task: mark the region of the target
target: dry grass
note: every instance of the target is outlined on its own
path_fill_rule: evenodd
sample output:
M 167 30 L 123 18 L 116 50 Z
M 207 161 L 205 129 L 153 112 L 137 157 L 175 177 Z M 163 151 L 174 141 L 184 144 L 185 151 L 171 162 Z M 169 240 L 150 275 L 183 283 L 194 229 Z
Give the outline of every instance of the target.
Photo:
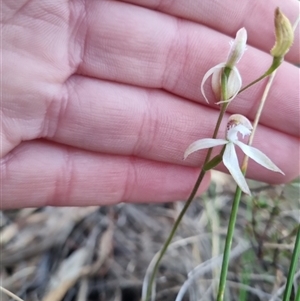
M 27 209 L 1 212 L 1 285 L 24 300 L 33 301 L 136 301 L 140 300 L 143 278 L 150 261 L 161 246 L 182 206 L 182 201 L 169 204 L 144 205 L 122 204 L 112 207 L 54 208 Z M 299 222 L 300 211 L 299 204 L 299 184 L 275 187 L 253 182 L 251 184 L 254 198 L 244 197 L 241 204 L 233 248 L 235 253 L 231 262 L 226 300 L 256 301 L 277 300 L 285 281 L 294 240 L 294 230 Z M 208 192 L 200 198 L 194 201 L 183 221 L 173 243 L 161 265 L 157 281 L 157 290 L 156 301 L 173 301 L 183 287 L 188 289 L 183 297 L 183 301 L 214 300 L 220 265 L 220 256 L 224 243 L 234 186 L 229 177 L 215 173 L 213 182 Z M 2 292 L 1 301 L 13 300 Z M 300 277 L 298 271 L 298 284 Z

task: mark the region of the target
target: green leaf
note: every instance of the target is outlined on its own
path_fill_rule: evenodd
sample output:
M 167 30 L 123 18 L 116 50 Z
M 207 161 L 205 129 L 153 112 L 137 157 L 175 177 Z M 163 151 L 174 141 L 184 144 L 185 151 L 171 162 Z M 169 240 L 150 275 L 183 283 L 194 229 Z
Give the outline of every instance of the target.
M 217 155 L 204 165 L 203 169 L 206 171 L 207 171 L 215 167 L 221 162 L 222 162 L 222 160 L 223 154 L 219 154 Z

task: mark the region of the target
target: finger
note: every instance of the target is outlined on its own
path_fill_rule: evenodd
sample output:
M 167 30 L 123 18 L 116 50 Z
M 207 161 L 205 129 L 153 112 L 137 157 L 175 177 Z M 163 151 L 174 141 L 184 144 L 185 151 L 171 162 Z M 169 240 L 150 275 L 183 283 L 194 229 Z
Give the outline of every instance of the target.
M 204 25 L 230 36 L 234 37 L 235 33 L 242 27 L 246 28 L 248 32 L 248 44 L 264 51 L 268 53 L 275 43 L 274 30 L 274 12 L 277 6 L 288 17 L 293 26 L 299 15 L 299 2 L 295 0 L 283 2 L 279 0 L 268 2 L 258 0 L 237 2 L 233 0 L 225 1 L 216 1 L 212 2 L 206 1 L 199 2 L 192 0 L 185 1 L 184 3 L 180 0 L 171 1 L 129 0 L 122 0 L 122 2 L 126 2 L 142 6 L 178 17 L 193 21 Z M 289 53 L 285 56 L 287 60 L 294 63 L 299 63 L 299 25 L 295 33 L 295 42 Z
M 78 73 L 92 77 L 147 87 L 160 88 L 187 99 L 204 103 L 206 103 L 200 91 L 200 84 L 205 72 L 213 66 L 225 60 L 229 49 L 229 37 L 201 25 L 178 19 L 145 9 L 133 6 L 124 13 L 125 4 L 114 2 L 104 2 L 99 7 L 98 2 L 93 2 L 95 6 L 90 7 L 91 12 L 88 18 L 89 28 L 85 44 L 85 49 L 82 63 L 79 67 Z M 287 63 L 283 63 L 277 75 L 276 80 L 271 91 L 270 98 L 277 99 L 277 106 L 284 106 L 288 103 L 295 108 L 295 112 L 299 107 L 299 98 L 298 87 L 299 69 Z M 250 46 L 239 64 L 239 68 L 245 85 L 258 77 L 266 71 L 272 62 L 271 56 Z M 239 97 L 255 105 L 261 94 L 263 82 L 244 92 Z M 208 94 L 212 106 L 215 98 Z
M 112 205 L 121 202 L 159 202 L 179 200 L 187 197 L 195 182 L 198 172 L 195 168 L 182 167 L 145 160 L 132 157 L 115 156 L 92 153 L 39 140 L 23 143 L 15 149 L 1 161 L 2 192 L 1 199 L 2 209 L 8 208 L 37 207 L 49 205 L 64 206 Z M 208 188 L 209 181 L 208 173 L 199 189 L 199 194 Z
M 42 136 L 54 141 L 98 152 L 121 155 L 136 156 L 157 161 L 182 165 L 199 166 L 203 163 L 205 152 L 201 152 L 187 161 L 183 161 L 183 154 L 188 145 L 198 139 L 211 137 L 218 115 L 218 111 L 183 99 L 159 90 L 144 89 L 90 79 L 75 75 L 69 83 L 68 92 L 70 99 L 67 103 L 63 103 L 60 107 L 65 109 L 59 112 L 49 111 L 44 124 L 48 125 Z M 258 174 L 253 170 L 249 177 L 269 182 L 283 182 L 295 177 L 299 172 L 296 165 L 292 162 L 292 158 L 297 158 L 299 151 L 299 138 L 261 125 L 255 140 L 255 146 L 260 148 L 264 152 L 281 168 L 286 172 L 287 177 L 283 179 L 268 171 Z M 297 123 L 298 118 L 292 118 L 281 125 L 275 122 L 275 126 L 279 127 L 283 130 L 293 132 L 285 127 L 285 123 Z M 219 137 L 224 138 L 228 115 L 226 115 L 222 124 Z M 280 120 L 280 112 L 273 112 L 273 116 L 277 115 Z M 294 128 L 294 134 L 299 135 Z

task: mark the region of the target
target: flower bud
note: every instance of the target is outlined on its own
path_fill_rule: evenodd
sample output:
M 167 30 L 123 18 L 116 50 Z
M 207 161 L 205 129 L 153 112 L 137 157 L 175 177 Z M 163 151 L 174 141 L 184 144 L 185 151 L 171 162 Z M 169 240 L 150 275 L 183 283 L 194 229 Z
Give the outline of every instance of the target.
M 205 94 L 204 89 L 204 84 L 209 77 L 212 76 L 212 89 L 216 97 L 216 99 L 221 100 L 216 104 L 227 103 L 234 99 L 238 93 L 242 85 L 242 80 L 240 74 L 238 70 L 235 66 L 241 58 L 246 49 L 247 32 L 245 28 L 242 28 L 237 32 L 235 40 L 231 43 L 231 49 L 226 62 L 221 63 L 213 67 L 206 72 L 201 83 L 201 91 L 208 104 L 208 100 Z M 227 79 L 227 83 L 225 83 L 227 90 L 222 94 L 222 76 L 226 69 L 230 71 Z M 225 93 L 227 95 L 221 95 Z
M 293 42 L 294 38 L 294 34 L 292 26 L 290 22 L 286 16 L 281 12 L 279 8 L 278 7 L 275 11 L 275 31 L 276 41 L 274 46 L 271 50 L 270 52 L 273 57 L 284 57 L 284 56 L 289 50 Z

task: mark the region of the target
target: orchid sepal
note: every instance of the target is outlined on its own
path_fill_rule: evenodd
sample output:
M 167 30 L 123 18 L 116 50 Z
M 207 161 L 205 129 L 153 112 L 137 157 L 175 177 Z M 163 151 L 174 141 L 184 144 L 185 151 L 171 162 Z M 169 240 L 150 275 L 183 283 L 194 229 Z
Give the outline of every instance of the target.
M 239 141 L 236 141 L 235 144 L 239 146 L 246 155 L 259 164 L 268 169 L 272 171 L 281 173 L 281 174 L 285 175 L 283 171 L 276 166 L 265 154 L 256 148 L 253 147 L 245 144 Z
M 217 104 L 227 103 L 231 101 L 238 93 L 241 88 L 242 84 L 242 80 L 238 70 L 235 66 L 239 61 L 246 50 L 247 32 L 245 28 L 242 28 L 237 32 L 235 40 L 231 44 L 231 48 L 227 58 L 226 62 L 221 63 L 213 67 L 206 72 L 202 80 L 201 85 L 201 92 L 204 97 L 206 102 L 209 103 L 204 90 L 204 84 L 212 74 L 212 88 L 216 98 L 220 100 Z M 224 72 L 226 73 L 228 78 L 226 83 L 222 83 L 221 78 Z M 222 84 L 225 84 L 227 89 L 226 93 L 222 93 Z
M 240 187 L 243 192 L 249 195 L 251 195 L 251 193 L 247 183 L 243 174 L 240 168 L 239 163 L 235 149 L 234 145 L 235 144 L 231 143 L 229 145 L 228 143 L 223 156 L 223 162 L 226 167 L 239 187 Z
M 214 72 L 220 69 L 221 71 L 223 67 L 224 68 L 226 64 L 225 63 L 221 63 L 217 65 L 208 70 L 205 74 L 202 80 L 201 85 L 201 92 L 205 99 L 208 104 L 209 102 L 205 94 L 204 87 L 204 85 L 206 81 L 210 76 L 214 74 Z

